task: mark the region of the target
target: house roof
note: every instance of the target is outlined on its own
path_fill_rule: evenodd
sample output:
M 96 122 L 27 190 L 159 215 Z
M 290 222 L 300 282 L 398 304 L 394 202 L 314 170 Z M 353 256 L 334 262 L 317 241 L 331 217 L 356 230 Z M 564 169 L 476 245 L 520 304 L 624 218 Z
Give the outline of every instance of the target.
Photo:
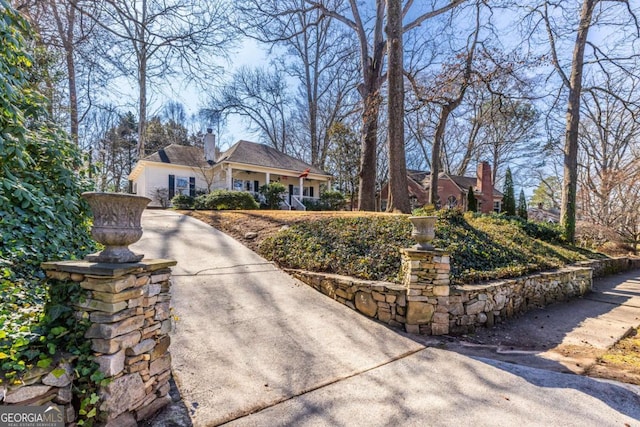
M 408 189 L 409 195 L 415 197 L 420 205 L 424 205 L 428 204 L 429 200 L 429 194 L 427 190 L 426 190 L 417 182 L 410 176 L 407 177 Z
M 243 140 L 240 140 L 221 155 L 217 163 L 228 161 L 229 162 L 260 166 L 293 171 L 303 172 L 308 169 L 310 173 L 322 175 L 330 175 L 322 170 L 281 152 L 272 147 L 266 145 Z
M 193 146 L 187 146 L 175 144 L 172 144 L 144 158 L 143 160 L 152 162 L 172 164 L 194 167 L 209 167 L 204 157 L 204 152 L 202 148 Z
M 216 163 L 229 162 L 293 171 L 301 173 L 309 169 L 309 173 L 330 176 L 326 172 L 281 152 L 269 146 L 248 141 L 240 140 L 221 155 Z M 199 147 L 172 144 L 142 159 L 143 161 L 180 165 L 192 167 L 208 167 L 204 154 L 203 148 Z
M 450 178 L 461 190 L 466 192 L 471 187 L 477 191 L 477 178 L 468 176 L 463 176 L 447 174 L 442 171 L 439 175 L 439 179 L 446 178 Z M 420 171 L 408 171 L 408 176 L 421 183 L 427 192 L 430 187 L 430 172 Z M 503 193 L 494 187 L 493 190 L 493 195 L 499 197 L 503 196 Z

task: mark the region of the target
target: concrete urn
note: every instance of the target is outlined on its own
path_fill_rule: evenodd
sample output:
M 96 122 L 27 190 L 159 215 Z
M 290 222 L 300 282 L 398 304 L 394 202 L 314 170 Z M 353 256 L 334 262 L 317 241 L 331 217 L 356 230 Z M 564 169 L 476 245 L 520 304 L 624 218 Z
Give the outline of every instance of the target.
M 141 215 L 151 199 L 140 196 L 118 193 L 96 192 L 86 192 L 81 194 L 89 204 L 93 213 L 94 221 L 91 233 L 94 239 L 105 246 L 104 251 L 86 256 L 85 260 L 93 262 L 110 263 L 132 263 L 139 262 L 145 255 L 137 254 L 129 250 L 128 246 L 138 241 L 143 233 L 141 225 Z
M 435 237 L 435 226 L 437 218 L 436 216 L 410 216 L 409 219 L 411 221 L 413 228 L 410 236 L 418 243 L 413 248 L 420 250 L 433 250 L 434 246 L 430 243 Z

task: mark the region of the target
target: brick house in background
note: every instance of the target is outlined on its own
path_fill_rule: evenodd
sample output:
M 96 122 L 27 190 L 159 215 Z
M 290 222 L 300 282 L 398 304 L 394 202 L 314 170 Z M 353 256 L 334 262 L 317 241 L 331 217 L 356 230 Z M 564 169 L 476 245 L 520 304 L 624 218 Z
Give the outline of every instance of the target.
M 438 194 L 439 198 L 438 205 L 442 208 L 460 208 L 467 212 L 467 195 L 469 188 L 473 188 L 478 207 L 477 211 L 482 213 L 501 212 L 503 194 L 493 187 L 491 168 L 488 162 L 481 162 L 478 166 L 476 176 L 463 176 L 453 175 L 441 172 L 438 179 Z M 430 186 L 430 173 L 423 171 L 408 170 L 408 191 L 412 209 L 427 205 Z M 385 210 L 388 197 L 388 187 L 385 183 L 381 192 L 381 210 Z

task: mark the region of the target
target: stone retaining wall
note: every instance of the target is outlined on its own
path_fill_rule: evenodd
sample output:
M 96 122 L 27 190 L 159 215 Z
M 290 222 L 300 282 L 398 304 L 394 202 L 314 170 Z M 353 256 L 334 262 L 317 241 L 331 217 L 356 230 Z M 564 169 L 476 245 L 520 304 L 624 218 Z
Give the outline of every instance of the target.
M 514 279 L 510 279 L 475 285 L 452 286 L 448 304 L 450 334 L 459 334 L 471 332 L 478 326 L 492 326 L 518 314 L 553 303 L 584 295 L 592 290 L 592 269 L 585 267 L 568 267 L 556 271 L 530 275 Z
M 317 273 L 301 270 L 288 269 L 288 273 L 327 296 L 343 304 L 368 316 L 393 326 L 403 326 L 406 321 L 406 293 L 403 285 L 386 282 L 369 281 L 346 276 L 324 273 Z
M 458 286 L 449 285 L 449 256 L 443 251 L 423 251 L 412 249 L 402 249 L 403 284 L 362 280 L 340 275 L 294 270 L 287 270 L 293 276 L 339 302 L 365 315 L 394 326 L 404 326 L 406 332 L 433 335 L 471 333 L 477 326 L 490 326 L 532 309 L 583 295 L 591 291 L 594 274 L 602 275 L 640 267 L 640 258 L 616 258 L 586 262 L 554 271 L 535 274 L 513 279 L 491 281 L 483 284 Z
M 579 262 L 574 265 L 593 268 L 593 277 L 596 278 L 602 277 L 634 269 L 640 268 L 640 258 L 617 257 L 611 258 Z
M 170 312 L 170 268 L 177 263 L 171 260 L 144 260 L 138 263 L 126 264 L 105 264 L 76 261 L 49 262 L 42 265 L 48 277 L 65 282 L 78 282 L 86 292 L 84 300 L 75 308 L 77 317 L 90 320 L 90 326 L 84 336 L 92 342 L 95 359 L 105 377 L 111 380 L 109 384 L 99 390 L 102 421 L 109 427 L 134 427 L 170 402 L 168 395 L 171 363 L 169 348 L 172 323 Z M 37 404 L 44 400 L 64 404 L 67 412 L 66 424 L 72 422 L 76 418 L 70 403 L 72 363 L 65 363 L 64 368 L 67 374 L 56 380 L 62 383 L 57 386 L 48 384 L 52 381 L 50 373 L 28 372 L 27 378 L 39 377 L 34 382 L 28 381 L 7 391 L 3 404 Z

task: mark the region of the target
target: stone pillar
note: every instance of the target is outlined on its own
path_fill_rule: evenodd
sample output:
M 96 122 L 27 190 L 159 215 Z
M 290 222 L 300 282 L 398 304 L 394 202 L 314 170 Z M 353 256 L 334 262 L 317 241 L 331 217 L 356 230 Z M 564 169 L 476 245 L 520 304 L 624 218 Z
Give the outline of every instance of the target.
M 407 332 L 431 335 L 441 335 L 449 333 L 449 315 L 448 311 L 450 290 L 449 286 L 450 260 L 448 253 L 440 249 L 430 250 L 407 249 L 401 249 L 401 267 L 407 302 L 405 327 Z
M 78 282 L 85 291 L 85 300 L 75 307 L 77 316 L 91 321 L 85 337 L 91 340 L 96 361 L 104 375 L 112 381 L 100 390 L 102 419 L 109 427 L 136 426 L 138 422 L 147 418 L 171 401 L 168 395 L 171 372 L 171 358 L 168 350 L 172 325 L 170 313 L 170 267 L 177 264 L 171 260 L 144 260 L 138 263 L 118 264 L 94 263 L 83 261 L 48 262 L 42 265 L 48 277 Z

